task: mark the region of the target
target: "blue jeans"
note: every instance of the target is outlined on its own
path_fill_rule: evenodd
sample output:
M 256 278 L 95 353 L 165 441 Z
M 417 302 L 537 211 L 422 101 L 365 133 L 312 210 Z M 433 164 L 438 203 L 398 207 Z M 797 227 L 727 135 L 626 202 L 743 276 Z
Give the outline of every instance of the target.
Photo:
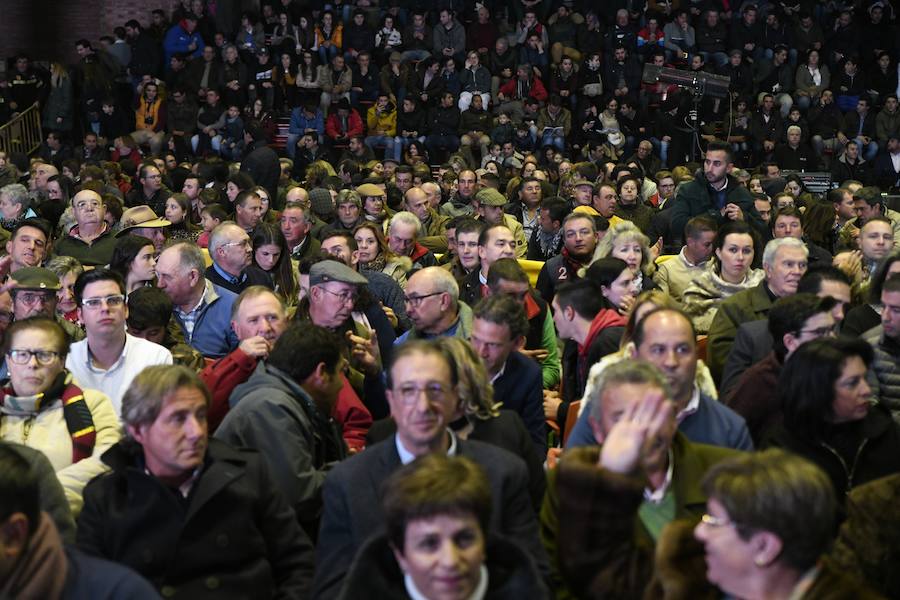
M 668 151 L 670 141 L 664 141 L 654 137 L 650 139 L 652 144 L 659 154 L 662 167 L 667 167 Z
M 380 136 L 369 136 L 365 138 L 364 143 L 374 151 L 378 148 L 383 147 L 385 150 L 385 158 L 393 158 L 399 161 L 401 157 L 402 146 L 397 146 L 395 143 L 394 137 L 390 136 L 382 135 Z
M 302 136 L 302 134 L 295 134 L 289 133 L 286 138 L 285 151 L 289 158 L 293 159 L 295 155 L 296 151 L 297 143 Z
M 447 135 L 433 134 L 428 136 L 427 137 L 425 143 L 428 150 L 432 157 L 441 150 L 444 150 L 450 152 L 454 152 L 459 148 L 460 138 L 455 135 Z
M 339 50 L 338 47 L 333 44 L 327 47 L 321 46 L 319 47 L 318 51 L 320 62 L 320 64 L 327 65 L 333 57 L 337 55 Z
M 715 64 L 722 67 L 728 63 L 729 59 L 728 55 L 723 52 L 698 52 L 703 57 L 704 63 L 709 63 L 710 59 L 711 60 L 715 61 Z
M 559 150 L 561 152 L 565 152 L 565 137 L 561 135 L 554 135 L 553 132 L 547 132 L 541 135 L 541 147 L 552 146 Z
M 872 162 L 876 157 L 878 150 L 878 145 L 875 141 L 871 141 L 866 145 L 861 137 L 854 139 L 858 145 L 861 156 L 867 161 Z

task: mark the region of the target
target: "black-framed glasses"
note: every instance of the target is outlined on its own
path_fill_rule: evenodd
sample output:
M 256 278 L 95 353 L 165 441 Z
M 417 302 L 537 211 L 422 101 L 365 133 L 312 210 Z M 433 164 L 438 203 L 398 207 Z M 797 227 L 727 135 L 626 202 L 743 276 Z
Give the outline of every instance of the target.
M 796 331 L 796 333 L 801 335 L 806 334 L 812 335 L 816 337 L 823 337 L 831 335 L 836 335 L 838 328 L 838 324 L 835 324 L 831 326 L 824 326 L 819 328 L 813 329 L 801 329 Z
M 94 309 L 98 309 L 105 303 L 110 308 L 117 308 L 123 306 L 125 301 L 125 295 L 119 294 L 100 297 L 84 298 L 81 303 L 83 307 Z
M 32 356 L 35 357 L 39 365 L 44 366 L 50 364 L 57 358 L 61 357 L 61 353 L 55 351 L 41 350 L 17 349 L 10 349 L 7 356 L 13 364 L 23 365 L 28 364 L 31 360 Z
M 414 308 L 418 307 L 424 299 L 445 293 L 446 292 L 440 291 L 432 293 L 414 296 L 405 296 L 404 299 L 405 302 Z

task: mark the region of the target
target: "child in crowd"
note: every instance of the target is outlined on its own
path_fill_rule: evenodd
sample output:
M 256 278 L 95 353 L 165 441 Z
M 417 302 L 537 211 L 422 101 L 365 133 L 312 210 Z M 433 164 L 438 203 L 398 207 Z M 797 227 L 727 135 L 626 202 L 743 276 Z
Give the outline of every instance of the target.
M 204 207 L 201 212 L 201 223 L 203 230 L 197 240 L 198 246 L 202 248 L 208 248 L 209 236 L 213 229 L 228 218 L 228 214 L 222 206 L 218 204 L 211 204 Z

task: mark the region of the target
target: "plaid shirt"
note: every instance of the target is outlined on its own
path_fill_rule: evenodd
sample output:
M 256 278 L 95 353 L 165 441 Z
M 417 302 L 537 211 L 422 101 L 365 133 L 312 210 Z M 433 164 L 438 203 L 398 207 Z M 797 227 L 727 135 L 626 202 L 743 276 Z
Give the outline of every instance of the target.
M 216 298 L 217 296 L 210 281 L 206 280 L 205 285 L 206 287 L 204 293 L 195 307 L 188 312 L 182 311 L 179 307 L 175 307 L 175 311 L 183 324 L 185 336 L 185 342 L 190 346 L 196 321 L 203 308 L 210 302 Z

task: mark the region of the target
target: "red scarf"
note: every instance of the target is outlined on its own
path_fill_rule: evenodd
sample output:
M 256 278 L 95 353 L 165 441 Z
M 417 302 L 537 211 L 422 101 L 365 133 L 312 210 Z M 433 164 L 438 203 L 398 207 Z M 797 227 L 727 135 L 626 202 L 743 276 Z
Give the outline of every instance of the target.
M 35 396 L 21 397 L 17 396 L 11 386 L 0 390 L 0 413 L 15 416 L 23 416 L 34 414 L 53 403 L 58 397 L 62 400 L 64 416 L 69 434 L 72 440 L 73 454 L 72 460 L 73 464 L 92 455 L 96 440 L 96 431 L 92 416 L 80 388 L 71 383 L 72 375 L 64 370 L 46 391 Z M 27 406 L 33 407 L 37 410 L 25 408 Z
M 609 327 L 613 327 L 624 326 L 628 322 L 626 318 L 613 309 L 601 309 L 592 321 L 589 328 L 588 334 L 583 344 L 578 344 L 578 357 L 577 364 L 579 381 L 586 382 L 587 377 L 589 370 L 592 365 L 588 364 L 587 355 L 594 339 L 605 329 Z

